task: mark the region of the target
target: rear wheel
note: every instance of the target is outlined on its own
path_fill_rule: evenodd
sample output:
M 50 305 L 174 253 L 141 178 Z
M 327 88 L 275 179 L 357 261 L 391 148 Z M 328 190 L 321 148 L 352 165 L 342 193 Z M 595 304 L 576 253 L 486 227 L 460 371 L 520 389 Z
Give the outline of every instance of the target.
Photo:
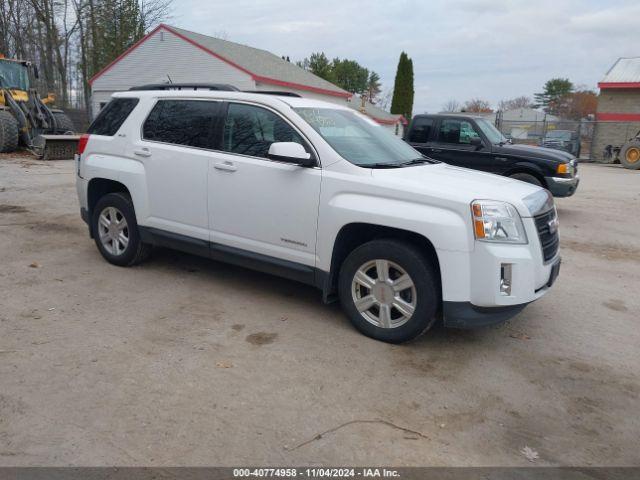
M 74 133 L 75 129 L 74 125 L 70 118 L 63 112 L 53 112 L 54 117 L 57 125 L 56 132 L 61 134 L 68 133 Z
M 120 266 L 130 266 L 144 261 L 150 254 L 151 246 L 142 242 L 139 234 L 133 206 L 131 199 L 127 194 L 120 192 L 106 194 L 99 200 L 93 210 L 92 225 L 92 230 L 96 244 L 101 254 L 108 262 Z
M 418 248 L 409 243 L 395 240 L 375 240 L 358 247 L 347 257 L 341 268 L 339 282 L 339 294 L 342 305 L 354 326 L 362 333 L 377 340 L 393 343 L 399 343 L 411 340 L 425 332 L 434 324 L 440 301 L 439 289 L 433 267 Z
M 12 114 L 5 110 L 0 110 L 0 152 L 11 152 L 17 150 L 19 138 L 18 123 Z
M 640 141 L 636 140 L 633 140 L 622 147 L 619 154 L 619 158 L 624 167 L 629 169 L 633 169 L 635 170 L 640 169 Z
M 538 178 L 530 174 L 526 173 L 517 173 L 510 175 L 510 177 L 511 178 L 518 180 L 538 186 L 542 186 L 542 184 Z

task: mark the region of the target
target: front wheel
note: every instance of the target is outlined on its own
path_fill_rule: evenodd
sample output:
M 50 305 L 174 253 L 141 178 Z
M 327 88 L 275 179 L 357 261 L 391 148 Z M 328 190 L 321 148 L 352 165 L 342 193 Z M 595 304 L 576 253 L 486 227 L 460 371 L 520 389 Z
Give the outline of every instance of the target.
M 108 194 L 99 199 L 93 211 L 92 224 L 92 230 L 97 247 L 104 258 L 110 263 L 120 266 L 130 266 L 141 262 L 147 258 L 150 252 L 151 246 L 142 242 L 139 233 L 132 201 L 128 195 L 120 192 Z
M 19 141 L 19 129 L 17 121 L 9 111 L 5 110 L 0 110 L 0 152 L 11 152 L 17 149 Z
M 526 173 L 517 173 L 510 175 L 510 178 L 518 180 L 538 186 L 543 186 L 540 180 L 534 176 L 530 174 Z
M 626 168 L 635 170 L 640 169 L 640 141 L 633 140 L 622 147 L 620 151 L 619 156 L 620 161 L 623 165 Z
M 435 316 L 440 304 L 440 293 L 433 267 L 422 252 L 410 243 L 394 240 L 375 240 L 358 247 L 347 258 L 341 267 L 339 281 L 339 293 L 342 306 L 353 324 L 361 333 L 378 340 L 393 343 L 399 343 L 411 340 L 426 332 L 435 322 Z

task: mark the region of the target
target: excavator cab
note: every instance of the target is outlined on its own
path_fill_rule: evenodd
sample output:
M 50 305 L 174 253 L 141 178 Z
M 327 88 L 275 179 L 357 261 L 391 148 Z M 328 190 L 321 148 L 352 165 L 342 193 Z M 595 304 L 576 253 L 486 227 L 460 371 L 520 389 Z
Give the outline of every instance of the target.
M 31 80 L 39 78 L 37 68 L 30 62 L 22 60 L 8 59 L 0 55 L 0 152 L 10 152 L 16 150 L 20 144 L 40 157 L 45 159 L 72 158 L 79 137 L 73 134 L 74 126 L 68 116 L 61 110 L 49 107 L 55 102 L 55 96 L 51 94 L 44 98 L 40 97 L 36 89 L 32 87 Z

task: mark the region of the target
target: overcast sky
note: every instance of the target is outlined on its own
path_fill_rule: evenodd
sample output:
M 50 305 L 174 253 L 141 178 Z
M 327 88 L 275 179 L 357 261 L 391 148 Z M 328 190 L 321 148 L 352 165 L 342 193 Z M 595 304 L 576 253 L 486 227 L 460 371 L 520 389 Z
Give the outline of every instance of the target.
M 222 34 L 229 40 L 268 50 L 298 60 L 318 51 L 324 51 L 330 59 L 336 57 L 354 59 L 362 65 L 379 73 L 385 88 L 392 88 L 399 55 L 404 49 L 413 60 L 416 92 L 413 113 L 437 112 L 448 99 L 455 99 L 462 102 L 476 96 L 488 100 L 495 106 L 500 100 L 539 92 L 547 79 L 558 76 L 567 77 L 576 84 L 593 88 L 619 56 L 640 56 L 640 2 L 636 0 L 595 1 L 591 0 L 389 0 L 385 1 L 325 0 L 320 1 L 292 0 L 175 0 L 173 17 L 168 23 L 204 34 Z

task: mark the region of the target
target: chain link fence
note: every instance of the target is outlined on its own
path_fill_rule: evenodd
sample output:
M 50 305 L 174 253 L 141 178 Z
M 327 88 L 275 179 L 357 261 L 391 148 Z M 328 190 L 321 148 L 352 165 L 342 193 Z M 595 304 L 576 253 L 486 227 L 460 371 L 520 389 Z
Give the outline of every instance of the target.
M 496 127 L 515 144 L 525 144 L 552 148 L 567 151 L 584 161 L 611 163 L 615 160 L 617 149 L 637 134 L 640 129 L 640 122 L 631 122 L 551 120 L 536 121 L 508 120 L 498 117 L 496 121 Z

